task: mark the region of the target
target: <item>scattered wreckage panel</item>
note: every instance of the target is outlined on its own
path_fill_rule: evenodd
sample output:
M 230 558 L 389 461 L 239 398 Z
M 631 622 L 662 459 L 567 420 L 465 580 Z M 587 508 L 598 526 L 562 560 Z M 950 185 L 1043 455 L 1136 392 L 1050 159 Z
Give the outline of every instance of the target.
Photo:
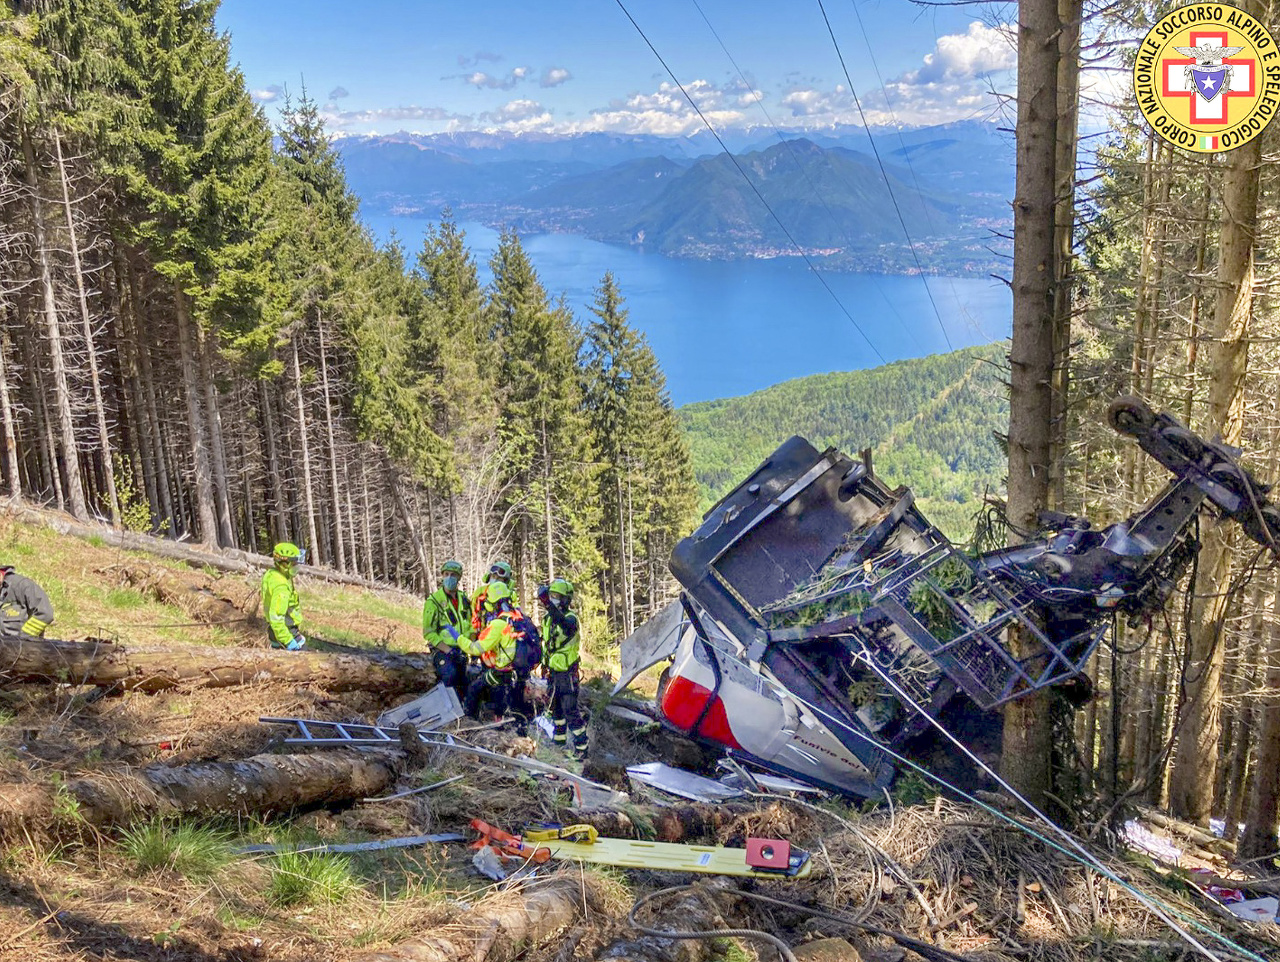
M 620 679 L 613 689 L 612 694 L 618 694 L 647 669 L 673 656 L 678 644 L 684 619 L 683 609 L 679 601 L 673 601 L 625 638 L 621 644 L 621 668 Z
M 653 762 L 640 765 L 630 766 L 626 769 L 627 775 L 636 782 L 652 787 L 668 794 L 698 802 L 715 803 L 743 797 L 744 793 L 739 789 L 725 785 L 712 779 L 658 762 Z
M 436 730 L 462 717 L 464 713 L 456 693 L 452 688 L 442 684 L 438 684 L 425 694 L 418 698 L 391 709 L 379 716 L 376 723 L 379 728 L 396 729 L 407 720 L 420 731 Z

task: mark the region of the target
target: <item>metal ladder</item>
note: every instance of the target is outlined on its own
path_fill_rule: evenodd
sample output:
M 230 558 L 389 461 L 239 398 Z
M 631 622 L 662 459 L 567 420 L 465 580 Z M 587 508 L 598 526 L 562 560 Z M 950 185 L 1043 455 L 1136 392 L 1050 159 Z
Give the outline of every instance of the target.
M 284 739 L 282 744 L 294 746 L 346 746 L 351 747 L 400 745 L 399 730 L 364 724 L 296 718 L 274 717 L 260 717 L 259 722 L 291 726 L 295 734 Z

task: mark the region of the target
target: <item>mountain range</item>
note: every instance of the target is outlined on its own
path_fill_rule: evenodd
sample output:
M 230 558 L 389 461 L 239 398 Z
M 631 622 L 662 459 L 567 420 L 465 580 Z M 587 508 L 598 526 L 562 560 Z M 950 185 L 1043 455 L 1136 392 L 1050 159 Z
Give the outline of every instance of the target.
M 879 156 L 870 152 L 867 130 L 843 128 L 789 135 L 761 129 L 736 131 L 726 139 L 732 158 L 708 134 L 684 138 L 594 133 L 567 136 L 476 132 L 425 135 L 411 134 L 343 138 L 339 143 L 350 183 L 370 213 L 435 217 L 447 205 L 462 218 L 532 232 L 572 232 L 611 243 L 632 244 L 667 255 L 712 258 L 795 256 L 795 246 L 824 259 L 823 267 L 892 273 L 914 272 L 917 255 L 928 272 L 983 273 L 997 261 L 1009 223 L 1013 173 L 1012 144 L 991 125 L 967 122 L 929 128 L 871 131 Z M 917 246 L 914 255 L 907 245 L 904 222 Z

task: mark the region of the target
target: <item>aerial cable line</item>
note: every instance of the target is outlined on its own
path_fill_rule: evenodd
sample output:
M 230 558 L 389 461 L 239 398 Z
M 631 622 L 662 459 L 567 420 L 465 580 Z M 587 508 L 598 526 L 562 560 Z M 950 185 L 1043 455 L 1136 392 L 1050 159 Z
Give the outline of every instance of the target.
M 865 113 L 858 97 L 822 0 L 818 0 L 818 4 L 849 86 L 850 92 L 867 134 L 872 151 L 886 185 L 890 198 L 903 230 L 939 327 L 949 350 L 954 350 L 925 275 L 916 249 L 883 162 L 870 130 Z M 924 205 L 923 196 L 921 196 L 922 208 Z
M 931 715 L 900 687 L 865 648 L 858 657 L 910 708 L 923 716 L 978 766 L 1064 840 L 1058 842 L 967 792 L 825 709 L 793 693 L 796 701 L 827 722 L 850 733 L 896 761 L 981 808 L 1002 821 L 1100 874 L 1124 888 L 1205 957 L 1216 962 L 1224 962 L 1223 958 L 1205 946 L 1176 922 L 1175 918 L 1226 946 L 1251 962 L 1268 962 L 1264 958 L 1192 917 L 1186 915 L 1154 896 L 1148 895 L 1107 867 L 1074 837 L 1013 789 L 992 769 L 962 743 L 937 719 Z
M 813 262 L 772 208 L 720 136 L 625 6 L 622 0 L 616 0 L 617 4 L 663 67 L 720 146 L 726 155 L 803 259 L 806 264 L 853 326 L 883 364 L 889 363 L 832 288 Z
M 918 195 L 924 196 L 908 149 L 885 82 L 880 70 L 862 17 L 858 5 L 858 0 L 849 0 L 857 21 L 867 49 L 869 59 L 886 103 L 887 109 L 898 137 L 903 158 L 911 175 L 913 185 Z M 959 295 L 955 288 L 954 279 L 948 276 L 946 279 L 961 316 L 981 339 L 989 337 L 977 324 L 968 312 L 961 307 Z M 922 203 L 925 219 L 930 230 L 934 230 L 933 219 L 928 207 Z
M 835 228 L 844 234 L 834 213 L 810 176 L 808 170 L 800 160 L 791 141 L 787 140 L 783 133 L 768 111 L 754 85 L 749 82 L 744 72 L 705 13 L 698 0 L 692 0 L 693 4 L 736 71 L 744 86 L 752 92 L 756 104 L 773 128 L 779 141 L 788 151 L 794 163 L 804 177 L 816 199 L 822 204 Z M 873 281 L 876 290 L 894 315 L 902 324 L 904 329 L 909 329 L 905 320 L 878 282 Z

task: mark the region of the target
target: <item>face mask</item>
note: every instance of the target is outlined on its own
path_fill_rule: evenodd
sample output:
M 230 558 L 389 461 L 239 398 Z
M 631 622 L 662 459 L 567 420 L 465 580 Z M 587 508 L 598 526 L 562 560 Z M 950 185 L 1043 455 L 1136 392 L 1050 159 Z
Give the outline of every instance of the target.
M 455 575 L 449 575 L 443 578 L 443 585 L 446 590 L 451 592 L 456 590 L 459 584 L 459 577 Z

